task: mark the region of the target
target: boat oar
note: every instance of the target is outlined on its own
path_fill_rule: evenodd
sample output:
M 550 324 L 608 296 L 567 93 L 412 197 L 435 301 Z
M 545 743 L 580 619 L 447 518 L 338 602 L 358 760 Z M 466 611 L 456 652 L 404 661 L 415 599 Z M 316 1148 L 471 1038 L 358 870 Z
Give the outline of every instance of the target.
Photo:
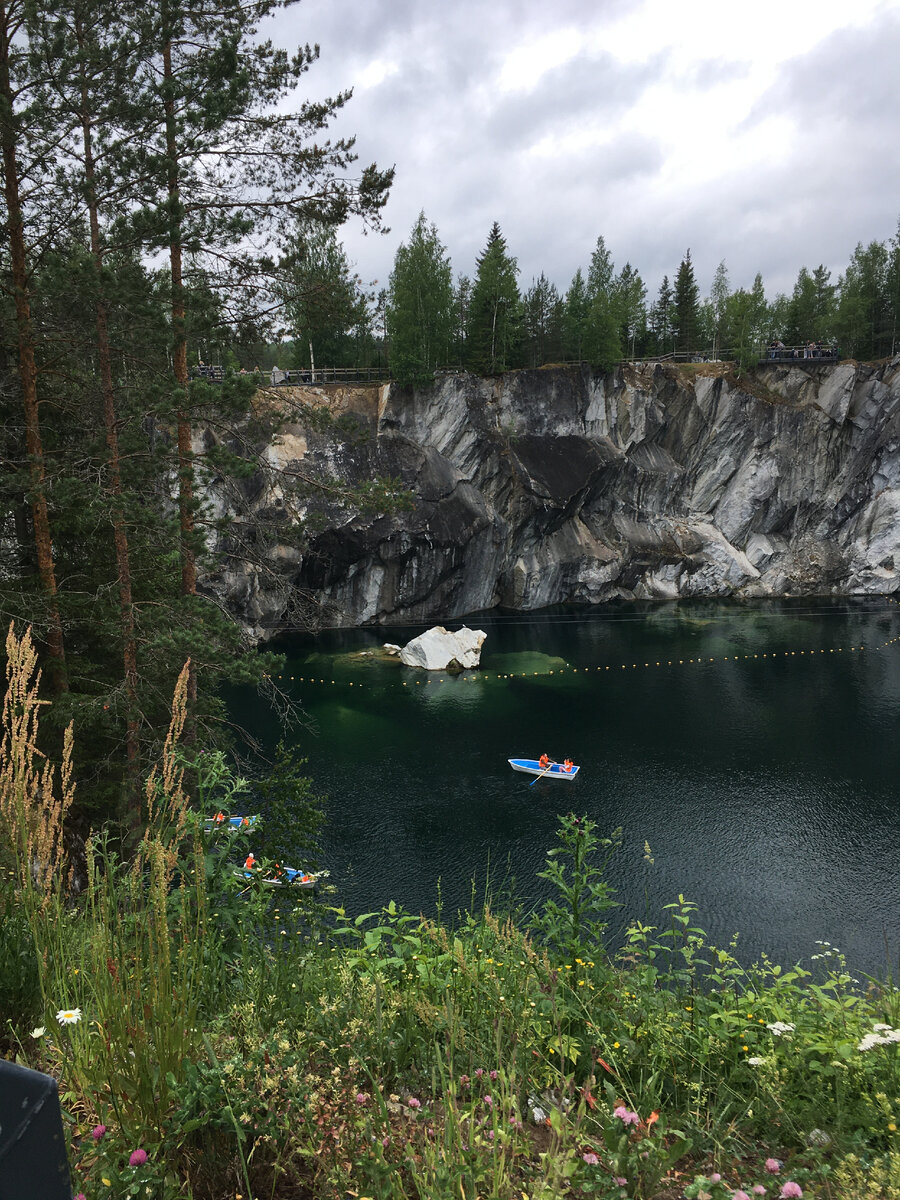
M 534 786 L 535 783 L 549 773 L 553 765 L 557 765 L 552 759 L 547 768 L 530 783 L 528 787 Z

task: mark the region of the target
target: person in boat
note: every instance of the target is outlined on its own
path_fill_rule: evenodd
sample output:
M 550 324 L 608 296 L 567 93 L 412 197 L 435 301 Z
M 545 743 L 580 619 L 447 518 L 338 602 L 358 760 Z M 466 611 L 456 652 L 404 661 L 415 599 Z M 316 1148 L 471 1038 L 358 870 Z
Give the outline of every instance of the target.
M 256 863 L 255 856 L 252 852 L 247 856 L 244 865 L 245 869 L 249 870 L 254 868 Z
M 551 765 L 551 761 L 546 753 L 543 753 L 540 757 L 539 762 L 539 766 L 542 771 L 548 769 Z
M 573 771 L 574 767 L 574 763 L 572 759 L 567 757 L 564 761 L 563 767 L 562 768 L 564 772 L 569 773 Z

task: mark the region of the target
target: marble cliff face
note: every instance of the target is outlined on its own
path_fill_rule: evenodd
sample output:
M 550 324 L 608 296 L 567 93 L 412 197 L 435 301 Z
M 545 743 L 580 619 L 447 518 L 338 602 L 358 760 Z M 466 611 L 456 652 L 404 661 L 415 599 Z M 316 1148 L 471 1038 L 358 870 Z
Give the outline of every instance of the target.
M 329 626 L 445 619 L 496 606 L 528 610 L 562 602 L 601 603 L 610 599 L 884 593 L 900 591 L 900 359 L 899 355 L 888 364 L 764 366 L 738 382 L 720 363 L 684 368 L 662 365 L 624 367 L 603 376 L 581 367 L 517 371 L 493 378 L 446 374 L 430 388 L 282 389 L 264 394 L 264 403 L 282 406 L 286 421 L 262 453 L 268 468 L 236 490 L 209 483 L 205 498 L 215 512 L 232 516 L 233 530 L 221 538 L 219 564 L 202 583 L 257 640 L 311 618 Z M 293 497 L 287 481 L 302 477 L 357 482 L 374 474 L 399 478 L 414 498 L 413 508 L 391 514 L 362 512 L 341 502 L 337 491 Z M 257 542 L 255 561 L 231 552 L 240 540 Z M 198 430 L 198 450 L 215 435 Z M 275 536 L 253 538 L 265 525 Z

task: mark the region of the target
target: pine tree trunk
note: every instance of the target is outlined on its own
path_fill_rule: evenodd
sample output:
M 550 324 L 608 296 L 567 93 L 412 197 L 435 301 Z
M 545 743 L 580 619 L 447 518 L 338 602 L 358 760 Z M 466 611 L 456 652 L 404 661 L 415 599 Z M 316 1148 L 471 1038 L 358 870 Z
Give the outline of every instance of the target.
M 49 660 L 51 686 L 57 694 L 68 691 L 62 623 L 59 610 L 51 534 L 45 489 L 45 472 L 38 406 L 34 332 L 28 290 L 24 222 L 21 210 L 13 91 L 10 72 L 9 54 L 18 21 L 4 0 L 0 0 L 0 144 L 2 148 L 4 175 L 4 194 L 8 218 L 7 231 L 12 285 L 14 293 L 19 369 L 25 420 L 26 446 L 29 458 L 31 505 L 38 572 L 48 601 L 48 628 L 46 642 Z
M 103 252 L 100 235 L 93 146 L 93 134 L 86 80 L 82 74 L 81 90 L 84 166 L 90 233 L 91 253 L 96 276 L 97 291 L 95 321 L 111 491 L 113 498 L 112 518 L 120 598 L 120 620 L 126 700 L 126 741 L 129 825 L 135 830 L 139 827 L 141 810 L 138 733 L 137 649 L 128 540 L 124 518 L 116 410 L 108 326 L 108 315 L 103 282 Z M 76 17 L 75 27 L 80 50 L 84 51 L 84 36 L 80 20 Z

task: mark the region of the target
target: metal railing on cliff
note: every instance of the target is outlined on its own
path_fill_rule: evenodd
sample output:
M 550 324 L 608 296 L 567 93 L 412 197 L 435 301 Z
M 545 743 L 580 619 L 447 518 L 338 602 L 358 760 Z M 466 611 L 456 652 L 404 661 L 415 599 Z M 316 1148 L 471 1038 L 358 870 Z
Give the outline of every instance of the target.
M 806 365 L 834 363 L 840 361 L 840 351 L 834 344 L 812 343 L 795 346 L 786 346 L 780 343 L 771 343 L 765 346 L 698 351 L 679 350 L 651 356 L 621 359 L 615 365 L 668 363 L 677 364 L 731 363 L 755 359 L 761 365 L 806 363 Z M 276 367 L 266 371 L 249 371 L 242 369 L 236 374 L 258 378 L 261 386 L 279 387 L 336 384 L 384 384 L 392 381 L 393 377 L 388 366 L 371 367 L 334 367 L 284 370 Z M 223 366 L 201 364 L 191 369 L 191 377 L 215 383 L 224 382 L 226 370 Z M 449 365 L 435 369 L 434 379 L 467 373 L 467 367 Z M 566 367 L 588 366 L 587 362 L 572 360 L 557 364 Z

